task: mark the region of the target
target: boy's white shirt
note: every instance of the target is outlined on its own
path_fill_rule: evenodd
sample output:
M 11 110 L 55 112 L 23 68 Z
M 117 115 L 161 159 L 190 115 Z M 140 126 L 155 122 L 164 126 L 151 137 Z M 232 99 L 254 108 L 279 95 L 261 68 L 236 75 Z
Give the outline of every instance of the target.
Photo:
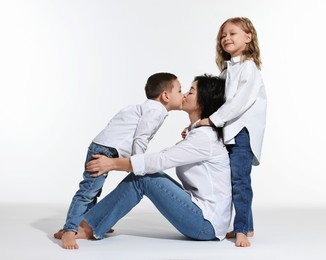
M 220 74 L 220 77 L 226 79 L 226 103 L 218 109 L 215 113 L 210 116 L 210 120 L 218 127 L 224 126 L 224 136 L 225 144 L 234 144 L 234 138 L 242 128 L 246 127 L 249 131 L 251 148 L 254 155 L 253 165 L 259 165 L 263 140 L 266 121 L 266 115 L 267 99 L 264 84 L 259 70 L 253 60 L 246 60 L 242 62 L 240 56 L 237 56 L 226 62 L 227 64 L 227 69 Z
M 232 199 L 231 190 L 231 177 L 228 153 L 223 143 L 217 139 L 217 134 L 212 127 L 206 126 L 194 128 L 187 134 L 186 138 L 175 145 L 160 152 L 156 153 L 148 153 L 135 155 L 131 157 L 131 161 L 133 172 L 137 175 L 143 175 L 157 172 L 171 168 L 176 167 L 176 173 L 186 191 L 190 194 L 193 202 L 202 210 L 204 217 L 212 223 L 217 238 L 223 239 L 228 230 L 231 217 L 231 203 Z
M 146 151 L 149 142 L 163 123 L 168 114 L 167 109 L 158 101 L 148 99 L 143 104 L 133 105 L 124 108 L 113 117 L 107 125 L 93 140 L 93 142 L 102 145 L 115 148 L 118 152 L 120 157 L 127 158 L 134 154 L 143 153 Z

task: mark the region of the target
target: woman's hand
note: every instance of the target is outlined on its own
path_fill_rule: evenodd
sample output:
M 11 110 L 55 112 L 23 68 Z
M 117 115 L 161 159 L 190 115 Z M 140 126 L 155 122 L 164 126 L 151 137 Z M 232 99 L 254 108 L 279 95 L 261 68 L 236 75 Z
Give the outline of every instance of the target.
M 101 155 L 95 154 L 97 155 L 92 155 L 94 159 L 86 164 L 86 171 L 91 172 L 97 172 L 89 175 L 92 177 L 97 177 L 108 172 L 109 171 L 113 169 L 113 163 L 114 159 L 110 158 L 106 157 L 108 156 Z
M 188 127 L 187 127 L 182 131 L 181 135 L 184 140 L 188 132 Z

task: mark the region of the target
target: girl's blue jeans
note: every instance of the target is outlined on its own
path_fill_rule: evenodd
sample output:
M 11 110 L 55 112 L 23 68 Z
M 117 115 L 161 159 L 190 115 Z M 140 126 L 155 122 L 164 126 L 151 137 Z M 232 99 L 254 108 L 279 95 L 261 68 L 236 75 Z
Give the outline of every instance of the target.
M 235 136 L 235 144 L 227 146 L 229 152 L 231 169 L 232 190 L 232 194 L 233 202 L 235 210 L 234 227 L 234 233 L 242 233 L 247 235 L 247 232 L 253 231 L 253 229 L 252 202 L 253 194 L 251 186 L 251 171 L 252 165 L 253 155 L 252 151 L 250 147 L 250 138 L 248 130 L 244 128 Z
M 124 216 L 135 206 L 141 201 L 144 195 L 149 198 L 156 207 L 171 224 L 185 236 L 197 240 L 211 240 L 215 239 L 215 234 L 214 229 L 210 222 L 204 219 L 201 209 L 197 205 L 193 203 L 189 194 L 176 182 L 166 174 L 162 172 L 141 176 L 137 176 L 131 173 L 110 193 L 100 201 L 90 210 L 86 213 L 84 217 L 89 226 L 93 229 L 93 234 L 95 238 L 102 239 L 107 231 L 120 219 Z
M 84 214 L 97 203 L 97 197 L 99 197 L 101 193 L 104 182 L 108 174 L 105 174 L 95 178 L 90 176 L 91 172 L 84 171 L 83 175 L 83 179 L 79 185 L 79 189 L 74 196 L 70 205 L 67 215 L 66 222 L 63 228 L 65 230 L 71 230 L 77 233 L 79 224 L 83 218 Z M 87 163 L 93 159 L 92 154 L 100 154 L 112 158 L 118 157 L 118 151 L 114 148 L 104 146 L 93 143 L 91 143 L 88 149 L 87 158 L 86 156 L 85 168 Z

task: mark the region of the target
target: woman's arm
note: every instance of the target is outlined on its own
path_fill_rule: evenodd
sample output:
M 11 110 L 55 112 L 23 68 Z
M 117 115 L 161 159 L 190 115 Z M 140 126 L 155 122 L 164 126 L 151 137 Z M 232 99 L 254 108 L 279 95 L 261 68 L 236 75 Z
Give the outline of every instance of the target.
M 130 160 L 130 158 L 109 158 L 103 155 L 93 155 L 94 160 L 91 161 L 86 164 L 86 170 L 89 172 L 96 172 L 98 173 L 90 174 L 91 177 L 97 177 L 112 170 L 123 171 L 131 172 L 132 170 L 132 166 Z
M 208 159 L 212 154 L 212 142 L 213 142 L 209 136 L 203 128 L 197 128 L 190 131 L 186 138 L 175 145 L 169 148 L 165 149 L 160 152 L 156 153 L 148 153 L 135 155 L 130 158 L 134 174 L 139 175 L 143 175 L 153 173 L 171 168 L 203 161 Z M 214 137 L 216 134 L 214 131 Z

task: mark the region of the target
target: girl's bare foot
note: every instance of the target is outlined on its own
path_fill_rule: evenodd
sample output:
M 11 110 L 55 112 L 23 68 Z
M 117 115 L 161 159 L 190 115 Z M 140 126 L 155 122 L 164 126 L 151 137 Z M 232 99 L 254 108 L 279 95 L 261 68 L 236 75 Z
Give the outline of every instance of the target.
M 226 234 L 226 238 L 229 239 L 235 238 L 235 236 L 234 231 L 231 231 Z M 251 231 L 247 233 L 247 237 L 253 237 L 254 235 L 254 231 Z
M 250 243 L 247 236 L 245 234 L 241 233 L 237 233 L 236 236 L 236 240 L 235 245 L 238 247 L 249 247 L 250 245 Z
M 78 249 L 79 247 L 77 243 L 76 242 L 76 235 L 74 231 L 71 231 L 69 230 L 64 232 L 61 239 L 62 241 L 62 247 L 65 249 Z

